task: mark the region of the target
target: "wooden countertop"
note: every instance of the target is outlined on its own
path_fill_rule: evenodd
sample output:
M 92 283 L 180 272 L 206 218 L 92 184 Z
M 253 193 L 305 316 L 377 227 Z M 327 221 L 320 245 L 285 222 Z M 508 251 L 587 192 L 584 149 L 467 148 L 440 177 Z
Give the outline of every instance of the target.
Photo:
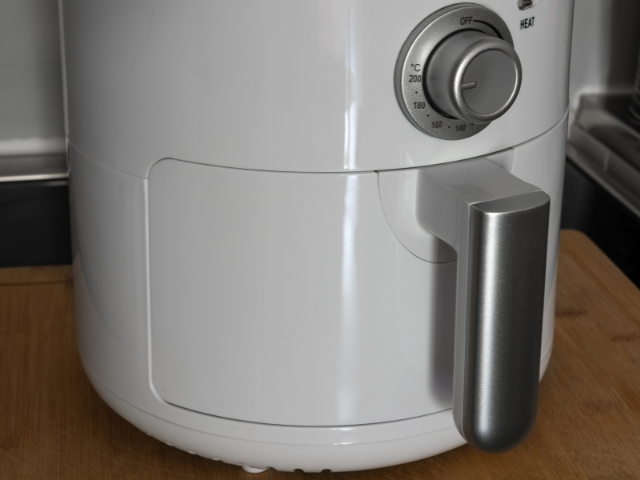
M 558 278 L 557 317 L 553 355 L 548 370 L 541 384 L 538 420 L 531 435 L 516 450 L 500 455 L 483 454 L 467 446 L 419 462 L 376 470 L 336 474 L 284 473 L 271 470 L 253 477 L 240 468 L 191 455 L 152 439 L 115 414 L 95 393 L 82 370 L 75 346 L 71 272 L 69 266 L 0 269 L 0 479 L 172 479 L 249 479 L 271 480 L 277 478 L 423 479 L 540 478 L 547 479 L 640 478 L 640 291 L 582 233 L 564 230 L 561 235 Z

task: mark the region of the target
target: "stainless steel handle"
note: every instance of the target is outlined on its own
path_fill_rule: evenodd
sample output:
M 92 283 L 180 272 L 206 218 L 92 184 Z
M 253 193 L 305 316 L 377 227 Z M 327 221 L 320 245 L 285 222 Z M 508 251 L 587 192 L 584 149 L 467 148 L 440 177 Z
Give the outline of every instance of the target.
M 503 452 L 516 446 L 528 435 L 536 419 L 542 331 L 550 199 L 544 192 L 512 175 L 484 158 L 424 168 L 421 172 L 418 213 L 423 226 L 455 248 L 458 254 L 453 407 L 453 414 L 457 428 L 469 443 L 484 451 Z

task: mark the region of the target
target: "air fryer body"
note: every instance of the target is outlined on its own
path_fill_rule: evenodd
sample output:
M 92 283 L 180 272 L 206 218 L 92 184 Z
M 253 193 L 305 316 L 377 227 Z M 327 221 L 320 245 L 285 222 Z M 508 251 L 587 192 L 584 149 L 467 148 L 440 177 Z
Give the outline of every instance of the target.
M 78 345 L 83 364 L 94 387 L 112 408 L 143 431 L 171 445 L 213 459 L 261 469 L 335 471 L 374 468 L 425 458 L 466 443 L 453 420 L 454 319 L 456 310 L 456 253 L 419 222 L 420 172 L 431 166 L 482 157 L 550 196 L 540 377 L 548 365 L 553 337 L 556 262 L 566 134 L 568 67 L 573 2 L 538 0 L 530 10 L 519 10 L 517 1 L 487 0 L 481 4 L 501 16 L 509 29 L 523 69 L 521 90 L 510 110 L 473 137 L 447 141 L 421 132 L 403 115 L 394 87 L 394 71 L 405 40 L 422 20 L 450 3 L 442 0 L 332 1 L 62 0 L 68 139 L 70 159 Z

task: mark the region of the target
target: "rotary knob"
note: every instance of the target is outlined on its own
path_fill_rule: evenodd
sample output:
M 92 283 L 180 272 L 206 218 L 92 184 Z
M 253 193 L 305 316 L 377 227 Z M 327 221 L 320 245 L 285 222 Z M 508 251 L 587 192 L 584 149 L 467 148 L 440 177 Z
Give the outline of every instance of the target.
M 499 38 L 475 30 L 463 30 L 444 39 L 436 48 L 428 62 L 425 78 L 425 87 L 427 96 L 431 104 L 444 115 L 469 122 L 478 123 L 488 123 L 500 117 L 511 107 L 517 96 L 520 88 L 522 75 L 519 57 L 510 44 Z
M 522 67 L 514 46 L 513 38 L 506 23 L 496 12 L 477 4 L 461 3 L 443 8 L 433 13 L 420 22 L 409 35 L 400 50 L 396 64 L 394 87 L 400 109 L 410 123 L 424 133 L 445 140 L 460 140 L 478 134 L 489 126 L 491 122 L 507 112 L 518 96 L 522 79 Z

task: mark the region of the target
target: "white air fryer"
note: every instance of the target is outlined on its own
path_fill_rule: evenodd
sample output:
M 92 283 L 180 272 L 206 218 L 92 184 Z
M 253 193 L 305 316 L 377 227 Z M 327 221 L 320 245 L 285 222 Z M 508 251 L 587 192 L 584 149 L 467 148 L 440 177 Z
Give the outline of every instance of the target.
M 79 353 L 93 386 L 112 408 L 147 434 L 185 451 L 259 471 L 266 469 L 315 471 L 368 469 L 418 460 L 470 443 L 483 451 L 502 452 L 519 445 L 531 429 L 536 416 L 538 383 L 549 361 L 553 337 L 556 262 L 566 134 L 568 68 L 573 2 L 569 0 L 496 0 L 455 4 L 440 0 L 61 0 L 74 237 L 74 266 Z

